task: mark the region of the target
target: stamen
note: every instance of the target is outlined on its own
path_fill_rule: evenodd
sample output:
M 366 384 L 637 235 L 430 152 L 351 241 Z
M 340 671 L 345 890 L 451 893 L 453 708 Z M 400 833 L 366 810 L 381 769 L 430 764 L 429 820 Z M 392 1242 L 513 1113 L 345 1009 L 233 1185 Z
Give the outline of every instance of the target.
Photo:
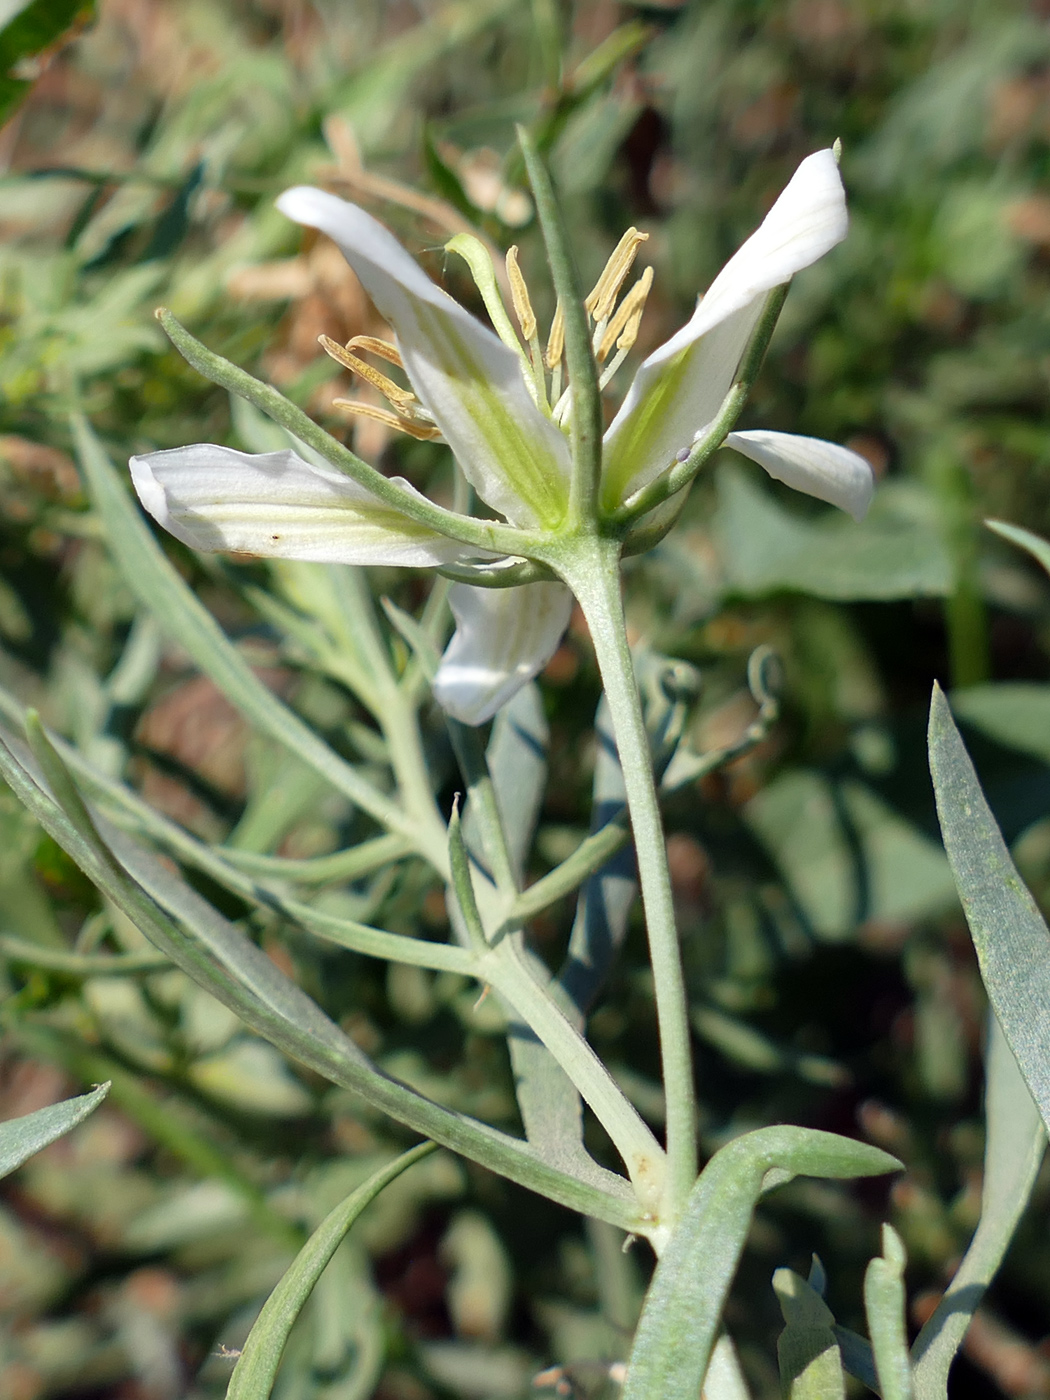
M 641 243 L 648 240 L 649 235 L 631 227 L 624 234 L 614 250 L 597 282 L 585 301 L 585 305 L 597 325 L 611 314 L 620 289 L 632 266 Z
M 628 349 L 619 349 L 617 353 L 605 366 L 599 378 L 599 390 L 604 391 L 613 378 L 627 357 Z
M 510 247 L 506 255 L 506 265 L 513 305 L 524 338 L 528 343 L 535 336 L 537 323 L 535 314 L 532 307 L 527 287 L 518 262 L 518 246 Z
M 596 354 L 600 363 L 611 353 L 614 344 L 622 351 L 630 350 L 636 340 L 645 305 L 653 280 L 653 268 L 648 266 L 625 297 L 604 332 Z
M 371 384 L 391 402 L 395 408 L 403 412 L 410 412 L 413 405 L 417 402 L 415 394 L 399 386 L 393 381 L 327 336 L 323 335 L 317 338 L 327 354 L 348 369 Z
M 554 370 L 561 363 L 564 347 L 564 310 L 559 301 L 553 318 L 545 355 L 545 361 L 548 368 Z
M 348 351 L 361 350 L 372 354 L 399 368 L 404 368 L 400 353 L 395 345 L 391 343 L 372 336 L 362 335 L 354 337 L 347 342 L 345 347 Z
M 441 438 L 441 432 L 437 427 L 418 420 L 404 418 L 383 408 L 357 400 L 339 399 L 332 400 L 334 407 L 350 414 L 370 418 L 419 440 L 436 440 Z

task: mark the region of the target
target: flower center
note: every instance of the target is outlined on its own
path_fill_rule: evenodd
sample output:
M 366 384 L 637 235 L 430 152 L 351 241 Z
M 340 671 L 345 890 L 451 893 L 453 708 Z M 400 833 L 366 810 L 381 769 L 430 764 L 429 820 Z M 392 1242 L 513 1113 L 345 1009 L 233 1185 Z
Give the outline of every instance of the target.
M 537 406 L 565 431 L 572 409 L 572 385 L 565 386 L 564 337 L 564 307 L 558 301 L 544 349 L 540 345 L 537 318 L 520 264 L 518 246 L 511 246 L 506 255 L 506 284 L 524 348 L 518 339 L 495 281 L 488 251 L 478 239 L 463 233 L 446 245 L 466 258 L 498 334 L 521 357 L 524 379 Z M 605 389 L 635 344 L 654 271 L 648 266 L 621 299 L 621 293 L 640 249 L 649 236 L 632 227 L 625 231 L 584 303 L 593 327 L 592 347 L 601 372 L 599 385 Z M 415 394 L 366 361 L 356 350 L 404 370 L 397 346 L 372 336 L 356 336 L 342 346 L 323 334 L 318 340 L 327 354 L 386 398 L 390 409 L 359 399 L 336 398 L 332 405 L 349 414 L 371 418 L 417 439 L 440 440 L 441 432 Z
M 605 367 L 601 372 L 599 387 L 605 389 L 635 343 L 653 277 L 653 268 L 647 267 L 622 299 L 620 294 L 642 244 L 650 236 L 631 227 L 624 233 L 584 303 L 593 325 L 592 347 L 598 364 Z M 560 302 L 553 319 L 544 359 L 551 376 L 551 400 L 554 404 L 552 415 L 556 424 L 565 425 L 571 409 L 571 386 L 562 391 L 564 336 L 564 314 Z M 615 346 L 617 353 L 606 363 Z

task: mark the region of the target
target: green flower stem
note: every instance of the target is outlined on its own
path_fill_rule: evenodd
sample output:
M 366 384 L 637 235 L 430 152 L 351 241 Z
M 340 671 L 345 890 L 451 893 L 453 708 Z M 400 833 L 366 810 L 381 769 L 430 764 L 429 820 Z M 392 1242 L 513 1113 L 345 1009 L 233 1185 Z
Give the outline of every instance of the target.
M 672 1227 L 692 1188 L 697 1174 L 695 1095 L 688 1011 L 662 821 L 645 725 L 626 632 L 619 572 L 619 546 L 613 541 L 576 539 L 561 561 L 561 572 L 578 599 L 588 623 L 614 727 L 635 843 L 654 981 L 667 1112 L 668 1173 L 660 1223 Z
M 476 976 L 476 966 L 469 951 L 456 945 L 385 931 L 341 916 L 329 914 L 292 900 L 283 900 L 273 897 L 268 902 L 270 906 L 320 939 L 376 959 L 440 971 L 450 971 L 466 976 Z
M 722 445 L 727 435 L 733 428 L 753 387 L 791 284 L 786 283 L 771 292 L 746 350 L 738 372 L 716 416 L 703 436 L 694 445 L 685 462 L 677 463 L 608 514 L 607 524 L 626 531 L 630 526 L 690 484 L 705 464 Z M 642 544 L 628 540 L 626 553 L 633 554 L 650 548 L 659 540 L 645 537 Z M 672 520 L 661 531 L 659 538 L 671 527 Z
M 599 383 L 581 285 L 563 219 L 548 174 L 530 134 L 519 125 L 518 135 L 536 206 L 557 297 L 565 310 L 565 357 L 572 393 L 571 436 L 573 469 L 570 491 L 570 521 L 578 526 L 595 521 L 602 456 L 603 416 Z
M 387 506 L 426 527 L 477 548 L 518 556 L 528 551 L 532 536 L 502 523 L 462 516 L 406 491 L 346 448 L 279 392 L 208 349 L 191 335 L 166 308 L 159 308 L 156 315 L 169 338 L 190 365 L 210 381 L 247 400 Z

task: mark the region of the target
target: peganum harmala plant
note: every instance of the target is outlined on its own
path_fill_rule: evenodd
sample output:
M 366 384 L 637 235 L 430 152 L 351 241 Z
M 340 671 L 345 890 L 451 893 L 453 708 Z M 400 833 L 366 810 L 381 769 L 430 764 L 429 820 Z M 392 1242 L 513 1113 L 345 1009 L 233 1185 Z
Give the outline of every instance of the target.
M 659 1260 L 625 1377 L 625 1395 L 673 1397 L 740 1394 L 744 1384 L 720 1319 L 759 1196 L 796 1175 L 845 1178 L 894 1170 L 893 1157 L 853 1140 L 791 1126 L 757 1129 L 722 1147 L 699 1174 L 690 1034 L 659 800 L 760 738 L 777 712 L 767 657 L 754 657 L 751 678 L 761 717 L 733 750 L 695 754 L 680 740 L 691 691 L 685 667 L 630 652 L 621 597 L 620 561 L 653 546 L 674 524 L 694 477 L 726 442 L 790 485 L 862 517 L 872 494 L 871 469 L 855 452 L 808 438 L 734 428 L 793 277 L 844 238 L 848 222 L 835 151 L 823 150 L 805 160 L 759 229 L 720 273 L 687 325 L 645 361 L 609 429 L 603 432 L 603 393 L 633 345 L 651 281 L 648 271 L 622 296 L 642 235 L 628 231 L 592 292 L 584 297 L 549 179 L 525 134 L 521 141 L 558 301 L 545 349 L 513 249 L 505 267 L 516 330 L 485 244 L 461 234 L 448 247 L 466 259 L 497 334 L 490 332 L 438 289 L 371 216 L 318 189 L 293 188 L 277 204 L 287 216 L 333 236 L 397 338 L 395 344 L 366 337 L 324 349 L 387 398 L 389 410 L 358 400 L 343 405 L 416 437 L 447 442 L 463 477 L 454 511 L 364 463 L 279 393 L 204 348 L 166 311 L 159 320 L 190 365 L 252 406 L 244 421 L 260 449 L 254 456 L 207 444 L 133 457 L 132 476 L 143 505 L 185 544 L 279 559 L 285 598 L 256 600 L 318 670 L 344 685 L 376 721 L 382 769 L 343 759 L 265 686 L 160 551 L 85 418 L 72 423 L 88 488 L 125 579 L 157 621 L 251 722 L 321 776 L 375 824 L 375 835 L 317 863 L 256 856 L 203 842 L 156 812 L 5 697 L 0 768 L 9 785 L 108 898 L 166 956 L 282 1050 L 426 1137 L 558 1202 L 648 1240 Z M 521 1139 L 434 1102 L 384 1072 L 171 863 L 171 857 L 262 911 L 364 955 L 469 977 L 500 998 L 525 1134 Z M 594 831 L 568 858 L 530 888 L 521 887 L 546 773 L 544 719 L 532 681 L 557 647 L 576 599 L 589 628 L 603 683 Z M 774 1281 L 786 1317 L 780 1371 L 792 1396 L 842 1389 L 844 1365 L 889 1399 L 910 1394 L 900 1242 L 886 1226 L 882 1256 L 870 1264 L 865 1291 L 871 1343 L 838 1327 L 823 1301 L 820 1268 L 807 1281 L 781 1269 Z M 660 1143 L 585 1038 L 585 1022 L 626 930 L 634 878 L 609 862 L 632 841 L 650 950 L 666 1100 L 667 1141 Z M 453 937 L 447 943 L 394 932 L 314 907 L 299 892 L 301 884 L 356 881 L 413 856 L 446 881 Z M 228 1392 L 239 1397 L 268 1395 L 293 1318 L 344 1232 L 416 1149 L 356 1191 L 313 1235 L 258 1320 Z M 427 764 L 420 715 L 428 690 L 444 710 L 462 778 L 463 806 L 442 817 Z M 419 619 L 388 605 L 383 625 L 359 565 L 429 567 L 442 573 Z M 553 978 L 524 939 L 528 920 L 578 890 L 578 913 L 563 970 Z M 610 1137 L 626 1174 L 599 1165 L 583 1143 L 584 1102 Z M 992 1038 L 989 1116 L 1014 1069 Z M 470 489 L 503 519 L 470 513 Z M 405 372 L 406 387 L 363 355 Z M 407 647 L 408 663 L 398 665 L 392 635 Z M 449 609 L 456 629 L 442 656 Z M 494 719 L 487 748 L 478 727 Z

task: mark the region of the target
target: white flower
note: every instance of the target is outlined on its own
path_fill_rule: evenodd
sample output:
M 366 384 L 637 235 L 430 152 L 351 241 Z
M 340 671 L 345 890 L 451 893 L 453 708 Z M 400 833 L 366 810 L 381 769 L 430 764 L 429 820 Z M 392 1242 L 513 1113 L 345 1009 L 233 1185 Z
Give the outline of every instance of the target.
M 528 355 L 517 343 L 505 314 L 495 317 L 499 337 L 433 284 L 385 228 L 363 210 L 319 189 L 298 186 L 281 195 L 277 207 L 291 219 L 330 235 L 397 336 L 396 347 L 362 337 L 342 348 L 326 341 L 328 352 L 387 394 L 392 411 L 349 402 L 347 409 L 376 416 L 418 437 L 442 437 L 480 498 L 520 531 L 555 535 L 564 527 L 569 507 L 570 453 L 564 420 L 571 412 L 571 392 L 551 409 L 531 311 L 515 259 L 509 260 L 518 318 L 532 347 Z M 825 149 L 805 159 L 759 228 L 719 273 L 688 323 L 644 362 L 604 438 L 599 510 L 609 515 L 679 462 L 716 419 L 771 292 L 841 241 L 847 230 L 845 199 L 833 152 Z M 199 549 L 361 564 L 466 566 L 492 555 L 419 522 L 314 456 L 292 450 L 255 455 L 203 444 L 132 458 L 132 477 L 144 507 L 178 538 Z M 500 590 L 455 583 L 449 595 L 457 627 L 436 679 L 435 694 L 449 713 L 468 724 L 483 723 L 550 659 L 568 622 L 572 596 L 560 582 L 537 582 Z M 726 441 L 779 480 L 862 518 L 874 484 L 865 459 L 840 446 L 774 431 L 731 432 Z M 620 347 L 602 378 L 607 380 L 634 340 L 651 277 L 648 271 L 614 312 L 617 297 L 643 236 L 631 233 L 609 263 L 602 295 L 587 300 L 597 320 L 594 345 L 600 361 Z M 411 388 L 399 385 L 368 363 L 369 354 L 401 366 Z M 555 395 L 560 391 L 561 368 L 556 326 L 546 355 Z

